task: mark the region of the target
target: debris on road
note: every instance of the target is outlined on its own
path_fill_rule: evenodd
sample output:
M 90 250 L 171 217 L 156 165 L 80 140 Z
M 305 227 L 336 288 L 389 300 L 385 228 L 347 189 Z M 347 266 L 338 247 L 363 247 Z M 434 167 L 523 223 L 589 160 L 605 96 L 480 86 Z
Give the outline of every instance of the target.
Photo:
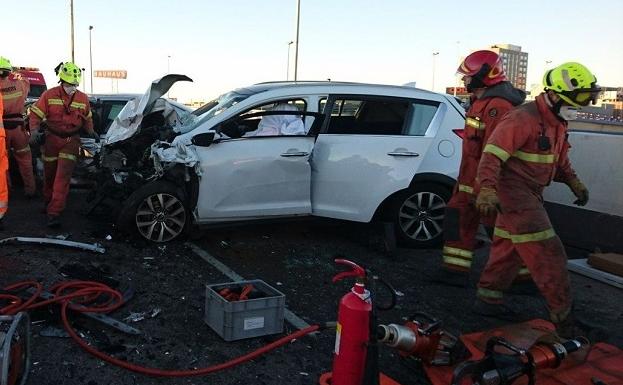
M 0 240 L 0 244 L 15 242 L 38 244 L 44 245 L 45 244 L 61 246 L 80 249 L 104 254 L 107 251 L 100 244 L 96 243 L 91 244 L 79 242 L 69 241 L 58 239 L 43 238 L 29 237 L 11 237 Z
M 123 319 L 124 321 L 131 322 L 137 322 L 141 321 L 145 319 L 155 318 L 157 315 L 161 313 L 161 309 L 159 308 L 155 308 L 150 311 L 140 312 L 131 312 L 130 315 Z
M 65 233 L 67 234 L 49 235 L 44 236 L 49 239 L 65 240 L 69 238 L 72 235 L 69 233 Z
M 66 338 L 70 338 L 70 335 L 63 329 L 51 326 L 46 326 L 46 327 L 42 329 L 39 333 L 40 336 L 45 337 Z

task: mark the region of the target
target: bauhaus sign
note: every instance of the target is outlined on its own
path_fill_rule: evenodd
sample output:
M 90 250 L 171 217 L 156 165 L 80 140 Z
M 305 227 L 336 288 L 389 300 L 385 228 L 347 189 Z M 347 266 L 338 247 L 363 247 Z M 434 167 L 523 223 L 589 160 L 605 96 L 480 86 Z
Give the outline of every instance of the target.
M 125 70 L 95 70 L 94 72 L 94 76 L 97 77 L 105 78 L 120 79 L 126 79 L 127 77 L 127 71 Z

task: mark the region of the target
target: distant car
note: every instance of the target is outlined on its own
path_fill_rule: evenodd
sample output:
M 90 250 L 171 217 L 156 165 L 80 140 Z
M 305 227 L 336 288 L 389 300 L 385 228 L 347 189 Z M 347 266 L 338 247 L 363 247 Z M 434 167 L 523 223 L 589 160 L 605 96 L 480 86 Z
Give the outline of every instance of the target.
M 175 239 L 192 223 L 203 225 L 309 215 L 363 222 L 379 219 L 394 223 L 398 239 L 412 246 L 430 246 L 441 242 L 444 210 L 458 174 L 461 151 L 461 138 L 452 131 L 464 126 L 464 111 L 453 97 L 410 87 L 334 82 L 278 82 L 258 84 L 229 92 L 186 116 L 155 117 L 151 108 L 176 80 L 191 80 L 182 75 L 169 75 L 152 84 L 152 89 L 133 105 L 128 104 L 119 116 L 120 125 L 113 123 L 106 137 L 101 156 L 101 165 L 108 180 L 97 187 L 102 198 L 121 197 L 121 202 L 112 202 L 111 206 L 119 211 L 118 223 L 134 229 L 149 241 L 163 242 Z

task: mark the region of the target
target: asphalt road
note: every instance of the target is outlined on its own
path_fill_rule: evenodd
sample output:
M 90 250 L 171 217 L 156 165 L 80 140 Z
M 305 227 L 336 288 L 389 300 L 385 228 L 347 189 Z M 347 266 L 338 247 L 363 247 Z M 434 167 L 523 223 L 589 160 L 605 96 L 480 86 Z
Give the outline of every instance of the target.
M 156 314 L 136 322 L 126 321 L 144 332 L 141 336 L 124 335 L 100 324 L 77 317 L 72 318 L 77 329 L 91 344 L 118 358 L 142 365 L 167 369 L 193 369 L 224 362 L 277 339 L 280 335 L 230 342 L 225 342 L 203 322 L 206 284 L 229 282 L 229 278 L 199 256 L 187 242 L 209 254 L 246 279 L 261 279 L 285 294 L 287 309 L 309 324 L 335 320 L 339 298 L 349 290 L 352 280 L 333 284 L 330 280 L 338 270 L 332 260 L 338 255 L 360 262 L 392 284 L 402 294 L 395 309 L 379 313 L 380 323 L 401 323 L 415 311 L 424 311 L 444 321 L 444 326 L 452 331 L 466 333 L 502 325 L 503 321 L 479 317 L 468 311 L 476 293 L 474 288 L 464 289 L 432 283 L 429 278 L 439 265 L 439 250 L 398 249 L 393 256 L 386 256 L 375 226 L 320 220 L 273 224 L 259 223 L 242 227 L 201 230 L 193 233 L 190 240 L 158 246 L 120 233 L 102 217 L 88 218 L 80 214 L 86 194 L 73 192 L 60 231 L 47 231 L 39 200 L 26 201 L 17 193 L 12 196 L 4 230 L 0 237 L 23 236 L 70 235 L 69 240 L 100 243 L 108 250 L 101 254 L 35 245 L 13 244 L 0 246 L 0 286 L 20 280 L 35 279 L 47 286 L 65 279 L 88 279 L 104 281 L 122 288 L 132 287 L 136 293 L 129 303 L 110 315 L 120 320 L 137 313 Z M 33 365 L 28 384 L 45 385 L 83 384 L 90 385 L 119 384 L 317 384 L 320 374 L 331 369 L 334 332 L 330 330 L 299 339 L 261 357 L 228 370 L 201 377 L 165 379 L 141 375 L 104 363 L 83 351 L 69 338 L 41 336 L 60 329 L 58 309 L 33 312 Z M 609 331 L 608 342 L 623 348 L 623 297 L 620 290 L 572 273 L 572 284 L 578 314 L 598 322 Z M 380 368 L 404 385 L 428 383 L 419 371 L 403 364 L 394 349 L 381 347 Z M 509 295 L 511 305 L 530 317 L 546 317 L 544 302 L 539 296 Z M 477 268 L 472 273 L 473 287 L 488 251 L 486 247 L 477 252 Z M 284 332 L 291 332 L 295 328 L 286 321 Z

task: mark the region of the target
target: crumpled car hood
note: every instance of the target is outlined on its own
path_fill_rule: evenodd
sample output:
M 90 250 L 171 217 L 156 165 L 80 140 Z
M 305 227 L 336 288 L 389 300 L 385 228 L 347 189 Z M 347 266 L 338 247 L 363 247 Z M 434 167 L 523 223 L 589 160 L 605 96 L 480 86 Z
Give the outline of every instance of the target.
M 165 100 L 160 98 L 170 89 L 172 85 L 179 81 L 188 81 L 192 82 L 192 79 L 185 75 L 173 74 L 169 74 L 153 82 L 141 98 L 130 100 L 120 112 L 111 125 L 107 133 L 104 141 L 104 145 L 108 145 L 114 143 L 130 138 L 137 132 L 143 119 L 143 117 L 153 112 L 163 110 L 166 121 L 180 121 L 175 108 Z

